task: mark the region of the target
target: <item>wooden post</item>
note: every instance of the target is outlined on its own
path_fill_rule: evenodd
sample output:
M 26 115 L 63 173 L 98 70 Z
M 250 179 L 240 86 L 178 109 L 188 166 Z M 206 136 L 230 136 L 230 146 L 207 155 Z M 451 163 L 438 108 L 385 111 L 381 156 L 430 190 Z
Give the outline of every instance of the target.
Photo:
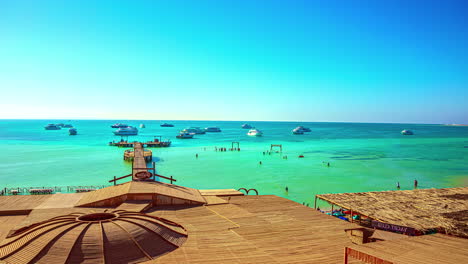
M 114 176 L 114 187 L 116 184 L 116 176 Z
M 350 212 L 351 210 L 350 222 L 352 223 L 354 221 L 353 218 L 353 211 L 351 208 Z
M 317 196 L 315 196 L 314 209 L 317 209 Z
M 152 164 L 153 170 L 153 180 L 155 180 L 155 179 L 156 175 L 155 177 L 156 172 L 155 167 L 155 163 L 153 160 Z
M 344 264 L 348 264 L 348 251 L 346 246 L 344 249 Z
M 331 212 L 333 216 L 334 204 L 332 204 L 332 205 Z
M 170 179 L 171 184 L 173 184 L 173 176 L 171 174 Z

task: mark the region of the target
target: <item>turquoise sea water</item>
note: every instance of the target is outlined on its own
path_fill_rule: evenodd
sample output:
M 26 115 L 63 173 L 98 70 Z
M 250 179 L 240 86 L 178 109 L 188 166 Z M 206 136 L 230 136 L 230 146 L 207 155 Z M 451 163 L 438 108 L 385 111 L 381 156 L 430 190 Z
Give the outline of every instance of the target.
M 120 121 L 137 127 L 141 122 L 147 126 L 137 135 L 129 139 L 149 141 L 155 135 L 162 135 L 163 139 L 172 139 L 171 148 L 152 148 L 158 174 L 175 177 L 179 185 L 201 189 L 222 188 L 255 188 L 262 194 L 275 194 L 298 202 L 313 203 L 315 194 L 326 193 L 395 190 L 398 181 L 403 189 L 412 189 L 414 179 L 418 179 L 420 188 L 432 188 L 468 186 L 468 127 L 410 124 L 319 123 L 274 122 L 194 121 Z M 121 139 L 113 135 L 111 125 L 118 121 L 91 120 L 0 120 L 0 188 L 11 187 L 87 185 L 104 185 L 115 176 L 123 176 L 131 172 L 131 163 L 123 161 L 123 148 L 107 146 L 109 141 Z M 176 139 L 177 131 L 190 126 L 219 126 L 223 132 L 196 135 L 194 139 Z M 72 123 L 78 130 L 78 136 L 69 136 L 66 128 L 56 131 L 47 131 L 43 128 L 47 123 Z M 248 123 L 265 132 L 263 137 L 250 137 L 246 135 L 248 130 L 240 127 L 243 123 Z M 215 152 L 215 147 L 230 148 L 233 141 L 240 141 L 241 152 Z M 299 124 L 311 128 L 312 132 L 301 135 L 293 135 L 290 131 Z M 262 154 L 269 149 L 271 144 L 283 144 L 283 153 Z M 404 129 L 414 130 L 415 136 L 403 136 L 399 133 Z M 165 122 L 173 123 L 175 127 L 165 128 L 158 125 Z M 284 191 L 287 185 L 290 192 Z M 302 153 L 305 158 L 298 158 Z

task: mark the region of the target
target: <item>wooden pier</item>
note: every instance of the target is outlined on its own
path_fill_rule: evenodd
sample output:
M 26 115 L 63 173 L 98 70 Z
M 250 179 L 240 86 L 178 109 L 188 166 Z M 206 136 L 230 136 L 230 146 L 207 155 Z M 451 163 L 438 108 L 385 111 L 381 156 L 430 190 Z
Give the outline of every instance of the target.
M 124 140 L 123 138 L 119 141 L 115 141 L 109 142 L 109 146 L 126 147 L 134 147 L 136 143 L 137 144 L 141 144 L 144 147 L 169 147 L 171 143 L 171 141 L 170 140 L 164 141 L 162 141 L 161 136 L 155 136 L 153 140 L 151 141 L 144 142 L 132 141 Z
M 145 143 L 139 142 L 132 142 L 133 150 L 129 150 L 125 151 L 124 156 L 124 160 L 133 160 L 132 167 L 132 173 L 124 176 L 116 177 L 108 182 L 113 182 L 116 186 L 117 181 L 131 176 L 133 181 L 155 181 L 155 176 L 165 179 L 170 180 L 171 184 L 176 181 L 173 177 L 167 177 L 160 175 L 156 174 L 155 165 L 154 161 L 152 167 L 147 167 L 146 163 L 152 160 L 152 151 L 143 149 Z

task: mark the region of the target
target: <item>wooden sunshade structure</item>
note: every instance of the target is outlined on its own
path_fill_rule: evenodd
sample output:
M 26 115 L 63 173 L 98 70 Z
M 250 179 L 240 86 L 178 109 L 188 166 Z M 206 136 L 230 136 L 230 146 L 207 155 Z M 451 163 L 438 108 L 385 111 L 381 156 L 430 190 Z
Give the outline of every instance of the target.
M 351 210 L 352 213 L 361 215 L 377 221 L 383 225 L 387 224 L 390 229 L 397 229 L 392 231 L 397 231 L 404 227 L 408 227 L 407 231 L 414 229 L 416 233 L 424 233 L 437 231 L 459 236 L 464 237 L 468 237 L 468 227 L 466 224 L 466 214 L 468 206 L 468 187 L 461 188 L 429 189 L 395 191 L 348 193 L 316 195 L 316 201 L 319 199 L 326 201 L 332 205 Z

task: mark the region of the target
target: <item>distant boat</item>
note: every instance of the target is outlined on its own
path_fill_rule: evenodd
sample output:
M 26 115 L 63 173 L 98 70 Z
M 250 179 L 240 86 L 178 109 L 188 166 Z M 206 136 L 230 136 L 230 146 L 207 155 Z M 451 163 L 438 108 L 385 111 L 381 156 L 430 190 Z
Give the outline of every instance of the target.
M 71 128 L 74 126 L 70 124 L 65 124 L 61 127 L 66 128 Z
M 253 127 L 248 124 L 243 124 L 241 127 L 244 129 L 250 129 Z
M 256 136 L 258 137 L 263 135 L 263 134 L 260 130 L 256 129 L 251 129 L 247 134 L 247 135 L 252 136 Z
M 181 132 L 180 134 L 176 136 L 176 138 L 185 139 L 189 139 L 193 138 L 194 134 L 193 133 Z
M 292 130 L 292 133 L 296 135 L 303 135 L 304 133 L 304 131 L 298 128 L 296 128 Z
M 113 125 L 110 127 L 115 128 L 124 128 L 129 126 L 126 124 L 121 123 L 117 123 Z
M 404 130 L 400 132 L 402 133 L 400 134 L 405 135 L 414 135 L 414 133 L 410 130 Z
M 43 128 L 47 129 L 45 130 L 60 130 L 61 128 L 61 127 L 55 124 L 49 124 Z
M 69 135 L 77 135 L 77 129 L 75 128 L 70 128 L 69 131 Z
M 303 132 L 311 132 L 311 130 L 312 129 L 308 128 L 302 126 L 298 126 L 297 128 L 296 126 L 296 129 L 301 130 Z
M 128 126 L 129 127 L 124 127 L 120 128 L 113 132 L 116 135 L 138 135 L 138 129 L 136 127 Z
M 162 127 L 174 127 L 174 125 L 172 124 L 165 123 L 160 125 Z
M 209 132 L 221 132 L 221 129 L 217 127 L 208 127 L 204 129 L 206 130 L 204 131 Z
M 145 128 L 145 124 L 140 124 L 140 128 Z
M 204 129 L 202 129 L 199 127 L 190 127 L 188 128 L 187 128 L 181 131 L 181 133 L 189 133 L 200 134 L 204 134 L 206 133 Z
M 60 127 L 64 127 L 64 124 L 62 123 L 57 123 L 59 124 L 55 124 Z

